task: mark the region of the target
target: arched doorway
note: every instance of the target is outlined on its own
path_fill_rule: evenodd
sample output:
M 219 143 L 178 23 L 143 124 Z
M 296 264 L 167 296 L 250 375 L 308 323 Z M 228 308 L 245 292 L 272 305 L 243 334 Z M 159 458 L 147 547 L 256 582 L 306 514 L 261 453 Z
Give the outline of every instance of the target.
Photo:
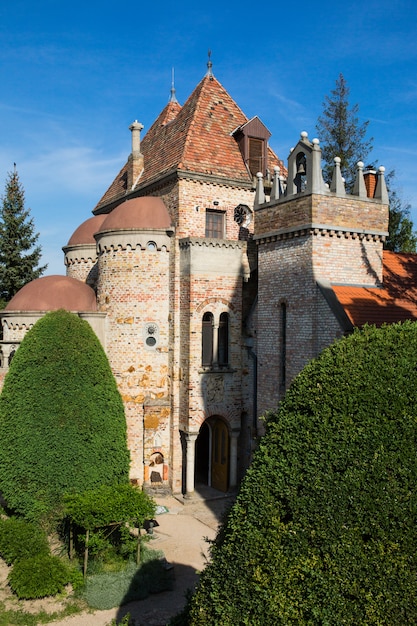
M 196 483 L 204 484 L 224 492 L 228 491 L 229 483 L 229 450 L 230 446 L 229 437 L 229 433 L 227 425 L 220 417 L 215 416 L 206 420 L 202 425 L 196 441 L 195 474 L 195 479 Z

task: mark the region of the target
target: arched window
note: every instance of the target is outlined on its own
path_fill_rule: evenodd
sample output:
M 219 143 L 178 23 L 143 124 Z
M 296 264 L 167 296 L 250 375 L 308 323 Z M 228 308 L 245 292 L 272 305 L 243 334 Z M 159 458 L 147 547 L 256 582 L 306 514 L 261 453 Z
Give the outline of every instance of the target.
M 229 363 L 229 315 L 226 313 L 221 313 L 219 321 L 218 336 L 218 362 L 220 366 L 227 366 Z
M 213 327 L 214 321 L 213 314 L 209 312 L 205 312 L 203 316 L 202 325 L 202 366 L 211 366 L 213 362 Z

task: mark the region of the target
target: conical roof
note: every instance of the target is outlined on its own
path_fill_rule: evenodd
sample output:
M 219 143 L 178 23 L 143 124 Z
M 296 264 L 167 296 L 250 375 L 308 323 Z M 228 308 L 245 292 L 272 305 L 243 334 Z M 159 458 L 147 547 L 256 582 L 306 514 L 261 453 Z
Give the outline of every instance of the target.
M 182 107 L 176 102 L 169 102 L 148 131 L 141 142 L 141 152 L 144 157 L 144 169 L 139 182 L 139 186 L 152 182 L 165 175 L 176 170 L 207 174 L 248 182 L 251 178 L 245 164 L 237 142 L 231 133 L 249 120 L 218 80 L 212 76 L 205 76 L 200 82 Z M 128 163 L 126 163 L 97 205 L 95 211 L 127 194 L 127 173 Z M 271 168 L 280 161 L 270 149 Z

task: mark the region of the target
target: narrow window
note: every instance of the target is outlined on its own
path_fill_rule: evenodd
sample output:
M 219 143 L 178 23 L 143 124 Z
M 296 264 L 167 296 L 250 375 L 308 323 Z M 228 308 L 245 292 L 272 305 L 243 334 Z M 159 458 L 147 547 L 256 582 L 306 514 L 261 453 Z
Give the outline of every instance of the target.
M 202 366 L 211 366 L 213 361 L 213 314 L 208 312 L 203 315 L 202 326 Z
M 250 137 L 249 140 L 249 158 L 248 162 L 250 173 L 251 171 L 252 176 L 256 176 L 257 173 L 260 172 L 264 173 L 263 152 L 264 154 L 264 141 L 261 139 L 257 139 Z
M 280 382 L 281 388 L 285 388 L 286 384 L 286 357 L 287 335 L 287 307 L 285 302 L 281 303 L 280 316 Z
M 226 313 L 222 313 L 219 320 L 218 337 L 218 362 L 220 366 L 227 366 L 229 363 L 229 315 Z
M 224 238 L 225 226 L 224 212 L 206 209 L 206 229 L 205 236 L 208 238 Z

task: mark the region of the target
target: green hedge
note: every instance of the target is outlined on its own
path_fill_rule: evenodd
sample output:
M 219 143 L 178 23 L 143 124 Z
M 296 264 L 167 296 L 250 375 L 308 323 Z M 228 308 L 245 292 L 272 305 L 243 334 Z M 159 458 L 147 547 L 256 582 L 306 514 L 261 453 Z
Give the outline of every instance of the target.
M 187 609 L 174 623 L 201 625 L 327 624 L 370 625 L 417 624 L 417 324 L 406 323 L 378 329 L 367 327 L 327 349 L 297 377 L 277 412 L 267 415 L 267 430 L 239 492 L 237 500 L 212 548 L 212 563 L 203 571 L 198 589 Z
M 60 510 L 63 494 L 72 490 L 79 491 L 94 489 L 103 484 L 112 485 L 128 481 L 129 457 L 126 440 L 126 424 L 123 404 L 106 356 L 90 325 L 76 315 L 63 311 L 56 311 L 46 315 L 27 333 L 15 355 L 6 378 L 0 401 L 0 488 L 10 508 L 33 520 L 50 516 Z
M 58 557 L 50 555 L 41 554 L 16 561 L 8 577 L 8 581 L 11 588 L 16 594 L 19 599 L 33 599 L 56 595 L 64 590 L 65 585 L 71 582 L 72 573 L 69 567 Z
M 15 560 L 39 554 L 49 554 L 49 546 L 47 537 L 43 530 L 36 524 L 27 522 L 26 520 L 12 517 L 13 518 L 0 519 L 0 556 L 10 566 Z

